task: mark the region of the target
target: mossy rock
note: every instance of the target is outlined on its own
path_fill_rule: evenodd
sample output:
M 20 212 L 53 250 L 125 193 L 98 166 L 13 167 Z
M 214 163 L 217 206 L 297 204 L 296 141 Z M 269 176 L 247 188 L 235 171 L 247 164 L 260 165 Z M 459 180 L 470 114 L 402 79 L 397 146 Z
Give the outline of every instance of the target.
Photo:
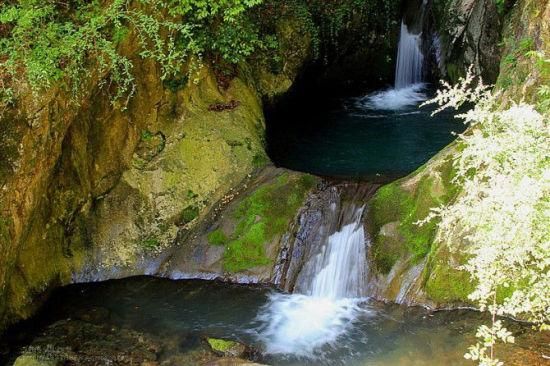
M 313 188 L 318 180 L 312 176 L 285 173 L 277 177 L 273 182 L 261 186 L 255 190 L 238 205 L 232 214 L 236 223 L 234 230 L 229 236 L 224 255 L 224 269 L 230 272 L 239 272 L 257 266 L 268 265 L 270 261 L 265 252 L 265 246 L 275 238 L 283 235 L 305 200 L 307 193 Z M 219 234 L 212 234 L 208 241 L 220 239 Z
M 48 360 L 43 360 L 35 356 L 31 355 L 23 355 L 18 357 L 15 361 L 13 365 L 16 366 L 56 366 L 58 363 L 54 361 Z
M 439 304 L 467 303 L 471 303 L 467 296 L 475 290 L 475 284 L 472 280 L 469 273 L 457 268 L 466 258 L 456 257 L 456 253 L 450 253 L 445 244 L 441 244 L 436 254 L 431 257 L 425 272 L 425 289 L 426 293 L 431 300 Z M 455 261 L 455 265 L 450 264 Z
M 428 164 L 420 168 L 410 176 L 381 187 L 373 197 L 370 203 L 369 220 L 373 236 L 372 253 L 377 270 L 382 273 L 388 273 L 399 258 L 411 257 L 414 265 L 430 254 L 438 223 L 435 219 L 419 225 L 419 222 L 426 219 L 432 209 L 449 202 L 457 195 L 459 189 L 451 182 L 455 174 L 449 152 L 455 148 L 448 148 Z M 389 224 L 393 224 L 391 232 L 386 231 Z
M 199 216 L 199 208 L 193 205 L 187 207 L 182 211 L 180 219 L 181 224 L 188 224 Z
M 240 357 L 244 356 L 247 352 L 247 346 L 241 343 L 235 341 L 208 337 L 206 340 L 212 351 L 218 355 L 224 357 Z
M 422 224 L 418 224 L 427 218 L 432 209 L 451 203 L 460 193 L 460 187 L 454 182 L 455 172 L 452 158 L 461 147 L 454 142 L 426 164 L 409 176 L 380 188 L 371 201 L 369 216 L 369 224 L 373 237 L 371 251 L 376 271 L 381 274 L 388 274 L 399 260 L 404 260 L 412 266 L 425 260 L 426 264 L 423 269 L 418 282 L 427 297 L 434 305 L 469 304 L 468 295 L 474 290 L 475 286 L 468 273 L 459 269 L 468 259 L 451 249 L 448 243 L 452 243 L 458 250 L 461 245 L 466 245 L 463 238 L 446 238 L 446 242 L 441 242 L 437 235 L 438 219 L 433 219 Z
M 228 241 L 229 240 L 226 234 L 220 229 L 216 229 L 215 231 L 210 232 L 207 236 L 208 242 L 213 245 L 225 245 Z

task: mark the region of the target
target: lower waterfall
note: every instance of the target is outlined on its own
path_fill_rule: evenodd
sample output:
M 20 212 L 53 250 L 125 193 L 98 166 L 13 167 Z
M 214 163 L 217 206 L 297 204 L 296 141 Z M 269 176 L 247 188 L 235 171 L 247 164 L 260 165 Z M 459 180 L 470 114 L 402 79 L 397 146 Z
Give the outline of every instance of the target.
M 314 274 L 309 282 L 300 289 L 301 293 L 290 294 L 274 293 L 270 296 L 270 300 L 262 309 L 257 319 L 262 323 L 259 334 L 261 340 L 265 343 L 267 353 L 282 353 L 308 357 L 322 355 L 322 346 L 329 346 L 352 327 L 354 323 L 362 317 L 370 315 L 370 311 L 364 306 L 358 306 L 365 301 L 364 295 L 367 266 L 366 255 L 366 243 L 362 220 L 363 208 L 356 208 L 353 213 L 351 222 L 341 224 L 339 229 L 327 238 L 319 253 L 313 256 L 304 266 L 304 270 Z
M 334 299 L 347 298 L 358 298 L 362 296 L 365 285 L 366 265 L 367 267 L 366 254 L 365 235 L 361 219 L 364 208 L 359 208 L 354 214 L 353 222 L 344 226 L 340 230 L 329 236 L 327 245 L 322 248 L 321 253 L 317 254 L 313 264 L 313 271 L 316 275 L 310 285 L 306 289 L 306 293 L 311 296 Z

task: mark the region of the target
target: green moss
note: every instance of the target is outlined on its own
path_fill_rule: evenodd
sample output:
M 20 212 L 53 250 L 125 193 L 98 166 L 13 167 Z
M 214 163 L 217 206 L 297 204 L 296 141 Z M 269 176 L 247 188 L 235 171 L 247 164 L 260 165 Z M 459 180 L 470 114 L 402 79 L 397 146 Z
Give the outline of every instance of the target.
M 427 173 L 424 166 L 412 175 L 418 177 L 418 182 L 409 190 L 404 188 L 402 180 L 391 183 L 379 189 L 371 201 L 370 217 L 373 228 L 374 238 L 372 246 L 373 257 L 378 270 L 383 273 L 388 273 L 398 259 L 407 254 L 411 255 L 414 262 L 418 262 L 430 252 L 437 227 L 437 221 L 433 220 L 422 225 L 417 223 L 425 219 L 432 209 L 450 201 L 457 193 L 458 187 L 451 183 L 454 176 L 452 161 L 449 159 L 439 166 L 436 173 Z M 397 231 L 388 235 L 380 232 L 385 225 L 393 222 L 398 224 Z
M 186 193 L 187 199 L 194 199 L 198 197 L 199 195 L 194 192 L 190 189 L 188 190 L 187 191 L 187 195 Z
M 401 256 L 402 252 L 400 245 L 400 241 L 386 236 L 381 235 L 376 239 L 376 244 L 372 250 L 373 256 L 375 260 L 376 265 L 378 269 L 381 273 L 389 273 L 395 264 Z
M 468 259 L 464 256 L 457 252 L 450 252 L 446 245 L 434 246 L 431 253 L 424 273 L 425 289 L 429 298 L 437 303 L 443 304 L 458 303 L 471 303 L 467 296 L 475 290 L 475 283 L 473 282 L 469 273 L 458 268 L 458 266 L 463 265 Z M 456 264 L 451 266 L 451 261 Z
M 425 286 L 426 292 L 430 299 L 438 303 L 454 303 L 458 302 L 463 303 L 469 303 L 468 296 L 470 294 L 474 291 L 475 287 L 468 272 L 449 267 L 449 265 L 443 262 L 436 265 L 432 271 L 430 276 Z
M 146 239 L 141 242 L 141 246 L 145 249 L 150 250 L 156 249 L 160 244 L 160 243 L 158 239 L 154 237 L 151 237 Z
M 151 131 L 147 130 L 143 130 L 141 133 L 141 140 L 144 141 L 151 141 L 153 139 L 154 135 Z
M 238 343 L 234 341 L 225 340 L 216 338 L 207 338 L 207 341 L 211 348 L 215 351 L 216 351 L 224 353 L 232 349 L 233 348 L 238 345 Z
M 191 206 L 188 206 L 182 211 L 180 220 L 182 224 L 186 224 L 192 221 L 199 216 L 199 208 L 193 205 L 189 205 Z
M 255 168 L 260 168 L 266 166 L 269 162 L 269 158 L 263 153 L 258 153 L 253 156 L 253 158 L 252 163 Z
M 14 366 L 54 366 L 58 364 L 56 361 L 47 359 L 44 357 L 38 357 L 34 355 L 30 354 L 26 354 L 18 357 L 15 361 Z
M 9 243 L 10 237 L 10 220 L 1 216 L 0 217 L 0 241 L 3 243 Z
M 234 216 L 237 222 L 235 229 L 227 244 L 224 256 L 224 268 L 230 272 L 238 272 L 256 266 L 269 264 L 269 260 L 266 256 L 264 246 L 274 238 L 284 233 L 304 200 L 308 191 L 312 188 L 316 181 L 313 177 L 283 174 L 274 181 L 258 188 L 242 201 L 235 211 Z
M 163 82 L 163 86 L 171 91 L 175 93 L 179 90 L 183 89 L 188 83 L 189 79 L 187 75 L 180 75 L 178 74 L 164 80 Z
M 216 229 L 215 231 L 210 232 L 207 236 L 208 242 L 213 245 L 224 245 L 228 242 L 228 238 L 224 232 L 220 229 Z
M 424 225 L 419 225 L 415 222 L 425 218 L 428 214 L 431 207 L 435 207 L 433 197 L 424 193 L 415 196 L 401 188 L 399 183 L 396 182 L 381 188 L 372 201 L 372 207 L 374 214 L 374 223 L 377 228 L 381 228 L 384 224 L 395 221 L 399 222 L 398 231 L 403 240 L 404 247 L 412 254 L 415 261 L 421 259 L 429 252 L 432 239 L 435 233 L 436 223 L 432 222 Z M 396 247 L 395 243 L 379 234 L 375 239 L 374 254 L 380 269 L 387 273 L 403 252 L 399 246 Z

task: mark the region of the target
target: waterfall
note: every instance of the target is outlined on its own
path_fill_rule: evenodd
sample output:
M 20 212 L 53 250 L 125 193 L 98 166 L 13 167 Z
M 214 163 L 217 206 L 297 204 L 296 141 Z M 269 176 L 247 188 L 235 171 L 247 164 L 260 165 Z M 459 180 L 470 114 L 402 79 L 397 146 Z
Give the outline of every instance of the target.
M 258 334 L 260 340 L 266 343 L 266 352 L 271 353 L 282 353 L 313 358 L 321 356 L 320 348 L 332 346 L 341 335 L 345 333 L 363 316 L 368 316 L 373 313 L 364 304 L 365 279 L 367 268 L 365 235 L 362 222 L 363 209 L 347 204 L 338 212 L 334 203 L 330 211 L 330 225 L 336 224 L 337 230 L 324 239 L 318 252 L 309 258 L 302 268 L 304 285 L 297 289 L 300 293 L 290 294 L 272 293 L 269 300 L 257 317 L 261 324 Z
M 402 89 L 418 83 L 422 83 L 422 73 L 424 57 L 421 50 L 421 33 L 417 34 L 410 33 L 404 19 L 401 24 L 401 28 L 395 76 L 395 89 Z
M 316 275 L 310 285 L 306 287 L 306 293 L 311 296 L 335 299 L 346 298 L 356 298 L 361 297 L 365 286 L 366 264 L 365 234 L 361 220 L 363 208 L 355 210 L 353 222 L 344 226 L 340 230 L 329 236 L 326 246 L 324 246 L 313 262 L 314 272 Z
M 390 89 L 375 92 L 359 99 L 356 104 L 359 107 L 374 110 L 399 110 L 415 106 L 428 98 L 424 92 L 423 75 L 424 56 L 422 52 L 422 31 L 424 18 L 424 14 L 427 0 L 424 0 L 419 4 L 412 2 L 409 4 L 409 8 L 402 20 L 398 47 L 394 87 Z

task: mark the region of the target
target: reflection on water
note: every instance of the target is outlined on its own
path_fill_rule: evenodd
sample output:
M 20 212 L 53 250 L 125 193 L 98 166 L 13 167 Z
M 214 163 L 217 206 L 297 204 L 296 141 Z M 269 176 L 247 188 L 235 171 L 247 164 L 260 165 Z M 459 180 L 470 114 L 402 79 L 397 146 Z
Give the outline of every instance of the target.
M 141 277 L 101 283 L 73 286 L 58 291 L 40 315 L 31 321 L 37 326 L 12 332 L 7 340 L 19 340 L 19 346 L 31 343 L 45 345 L 52 344 L 59 348 L 72 348 L 80 352 L 92 347 L 102 352 L 115 342 L 117 350 L 137 347 L 142 344 L 157 357 L 157 362 L 162 365 L 200 364 L 199 361 L 189 361 L 190 357 L 201 358 L 201 340 L 204 335 L 233 339 L 247 343 L 265 352 L 270 340 L 261 335 L 267 323 L 257 316 L 270 298 L 287 296 L 265 288 L 255 288 L 200 281 L 172 281 L 147 277 Z M 259 361 L 272 365 L 376 365 L 380 366 L 399 365 L 470 365 L 462 357 L 467 345 L 472 343 L 475 328 L 482 320 L 481 314 L 463 311 L 429 313 L 422 309 L 393 306 L 364 302 L 349 305 L 336 324 L 334 332 L 324 336 L 335 337 L 331 343 L 313 347 L 310 355 L 285 353 L 283 338 L 277 353 L 261 355 Z M 523 362 L 534 354 L 529 348 L 535 348 L 548 341 L 533 340 L 529 328 L 514 326 L 514 332 L 521 347 L 509 348 L 507 356 L 518 357 Z M 331 312 L 310 298 L 309 317 L 319 320 L 323 329 L 324 314 Z M 300 331 L 306 334 L 311 330 L 300 328 L 300 317 L 294 327 L 287 322 L 288 343 Z M 75 344 L 77 336 L 62 338 L 68 329 L 75 335 L 84 334 L 82 344 Z M 280 313 L 292 317 L 292 303 L 287 303 Z M 514 363 L 521 366 L 537 363 Z M 55 334 L 54 327 L 64 333 Z M 351 323 L 345 323 L 350 318 L 357 320 Z M 54 336 L 45 337 L 48 332 Z

